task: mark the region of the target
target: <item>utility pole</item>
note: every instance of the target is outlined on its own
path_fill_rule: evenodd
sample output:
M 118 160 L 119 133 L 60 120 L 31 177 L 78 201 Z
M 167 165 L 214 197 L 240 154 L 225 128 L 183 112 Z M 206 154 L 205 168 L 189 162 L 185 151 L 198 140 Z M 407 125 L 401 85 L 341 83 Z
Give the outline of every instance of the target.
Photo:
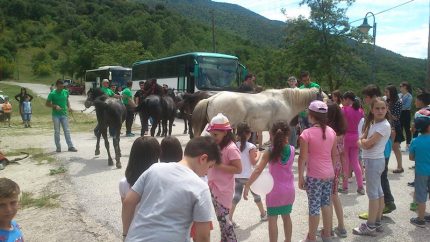
M 428 44 L 428 48 L 427 65 L 427 76 L 426 85 L 425 85 L 427 89 L 427 91 L 430 91 L 430 14 L 429 16 L 429 29 Z M 430 12 L 430 0 L 429 1 L 429 14 Z
M 215 37 L 215 25 L 214 14 L 214 10 L 210 10 L 212 21 L 212 38 L 213 52 L 216 52 Z

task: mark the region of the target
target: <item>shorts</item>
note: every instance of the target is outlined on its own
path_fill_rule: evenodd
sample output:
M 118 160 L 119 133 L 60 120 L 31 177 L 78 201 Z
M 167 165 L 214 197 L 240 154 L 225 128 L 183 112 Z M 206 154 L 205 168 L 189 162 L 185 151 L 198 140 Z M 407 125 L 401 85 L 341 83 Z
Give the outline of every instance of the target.
M 405 139 L 403 133 L 401 129 L 401 127 L 396 127 L 395 130 L 395 137 L 394 142 L 397 143 L 403 143 L 401 142 L 405 141 Z
M 286 206 L 274 207 L 267 207 L 267 215 L 270 216 L 284 215 L 288 215 L 291 214 L 292 210 L 292 205 L 284 205 Z
M 364 162 L 366 169 L 365 168 L 366 188 L 367 195 L 370 201 L 371 200 L 375 200 L 380 198 L 385 196 L 384 195 L 383 190 L 381 184 L 381 176 L 383 172 L 385 169 L 385 158 L 376 159 L 372 159 L 364 158 Z
M 233 199 L 233 203 L 236 204 L 241 200 L 243 190 L 245 185 L 248 181 L 250 179 L 246 178 L 235 178 L 235 191 Z M 250 191 L 254 198 L 254 202 L 256 203 L 261 202 L 261 197 L 251 191 Z
M 306 177 L 306 189 L 308 197 L 308 201 L 309 213 L 310 216 L 316 216 L 320 215 L 320 211 L 321 207 L 328 206 L 330 205 L 331 201 L 332 187 L 333 179 L 321 179 L 309 177 Z
M 427 199 L 427 194 L 429 193 L 430 189 L 430 176 L 423 176 L 415 174 L 415 198 L 417 203 L 426 203 Z

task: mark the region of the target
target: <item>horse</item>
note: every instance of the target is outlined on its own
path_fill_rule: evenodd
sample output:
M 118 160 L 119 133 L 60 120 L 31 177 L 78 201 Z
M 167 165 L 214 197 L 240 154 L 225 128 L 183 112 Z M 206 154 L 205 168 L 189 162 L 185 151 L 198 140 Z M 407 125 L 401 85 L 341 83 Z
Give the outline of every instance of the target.
M 87 98 L 84 104 L 86 108 L 93 106 L 95 106 L 96 113 L 98 125 L 100 132 L 96 133 L 97 140 L 95 154 L 96 156 L 100 154 L 100 136 L 102 135 L 104 140 L 106 149 L 108 154 L 108 165 L 113 167 L 113 161 L 110 153 L 109 142 L 107 135 L 107 131 L 108 127 L 112 130 L 113 144 L 115 152 L 116 167 L 121 169 L 121 161 L 120 163 L 121 152 L 119 144 L 120 140 L 120 131 L 123 123 L 126 117 L 126 108 L 123 104 L 119 99 L 109 97 L 99 88 L 91 88 L 87 93 Z
M 189 93 L 184 93 L 183 96 L 183 100 L 182 107 L 184 118 L 184 123 L 188 122 L 190 139 L 192 139 L 194 136 L 192 125 L 192 116 L 194 109 L 198 103 L 201 100 L 209 98 L 209 97 L 214 94 L 209 92 L 203 91 L 199 91 L 191 94 Z
M 311 101 L 322 98 L 323 93 L 319 90 L 315 88 L 309 89 L 294 89 L 286 88 L 284 89 L 269 89 L 255 94 L 232 92 L 220 92 L 206 99 L 201 100 L 196 106 L 192 114 L 192 125 L 195 136 L 200 136 L 207 123 L 218 113 L 222 113 L 228 117 L 230 124 L 235 128 L 241 122 L 246 122 L 254 132 L 261 131 L 268 131 L 275 121 L 284 120 L 289 122 L 300 112 L 307 108 Z
M 173 123 L 176 115 L 177 110 L 176 107 L 174 100 L 171 96 L 167 95 L 163 95 L 161 98 L 162 113 L 161 116 L 162 128 L 163 126 L 162 136 L 165 137 L 168 135 L 171 136 Z M 167 126 L 168 123 L 168 128 Z
M 143 99 L 140 103 L 136 108 L 136 111 L 140 113 L 140 117 L 142 118 L 143 130 L 147 130 L 148 128 L 148 121 L 149 117 L 152 117 L 152 121 L 153 120 L 150 132 L 150 135 L 154 137 L 157 126 L 159 123 L 161 119 L 162 111 L 161 100 L 161 96 L 157 95 L 150 95 Z M 160 132 L 160 128 L 158 133 L 157 135 L 158 137 Z

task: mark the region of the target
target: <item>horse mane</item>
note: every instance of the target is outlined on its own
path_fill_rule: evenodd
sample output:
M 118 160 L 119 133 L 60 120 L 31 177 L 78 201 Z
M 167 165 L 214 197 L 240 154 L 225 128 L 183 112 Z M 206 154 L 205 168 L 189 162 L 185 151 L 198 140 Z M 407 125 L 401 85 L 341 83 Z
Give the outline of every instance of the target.
M 316 99 L 319 92 L 319 90 L 315 88 L 307 89 L 299 89 L 286 88 L 282 89 L 269 89 L 262 92 L 260 93 L 269 96 L 275 96 L 279 97 L 279 95 L 283 95 L 282 96 L 286 102 L 292 104 L 293 102 L 296 106 L 291 108 L 296 108 L 307 107 L 311 101 Z

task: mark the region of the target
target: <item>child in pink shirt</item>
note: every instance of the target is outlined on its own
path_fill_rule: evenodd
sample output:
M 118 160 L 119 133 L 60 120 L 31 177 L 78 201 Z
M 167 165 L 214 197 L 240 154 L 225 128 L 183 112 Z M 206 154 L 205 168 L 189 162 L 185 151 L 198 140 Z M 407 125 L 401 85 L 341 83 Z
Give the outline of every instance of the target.
M 348 193 L 348 179 L 351 173 L 351 169 L 353 170 L 356 178 L 357 186 L 358 187 L 357 191 L 360 195 L 364 195 L 365 193 L 363 186 L 362 170 L 359 162 L 358 131 L 358 125 L 360 121 L 364 116 L 364 113 L 360 106 L 359 102 L 355 102 L 356 97 L 353 92 L 348 91 L 343 95 L 344 101 L 343 113 L 347 122 L 347 130 L 344 139 L 344 147 L 345 161 L 343 168 L 344 173 L 343 180 L 342 193 Z
M 309 106 L 309 114 L 308 116 L 309 122 L 313 125 L 309 128 L 304 130 L 300 136 L 300 152 L 298 164 L 299 170 L 299 178 L 298 183 L 300 189 L 307 190 L 309 211 L 309 230 L 305 241 L 316 241 L 316 235 L 320 217 L 320 210 L 322 210 L 323 223 L 324 229 L 321 235 L 323 241 L 330 240 L 331 235 L 332 221 L 331 199 L 333 178 L 334 178 L 334 169 L 333 158 L 336 152 L 337 147 L 336 142 L 336 134 L 334 130 L 327 125 L 327 113 L 328 107 L 323 101 L 313 101 Z M 304 175 L 305 165 L 306 167 L 306 179 Z
M 234 174 L 238 174 L 242 172 L 241 159 L 241 155 L 240 151 L 234 142 L 235 138 L 229 121 L 223 114 L 218 113 L 211 121 L 207 130 L 214 138 L 216 143 L 220 146 L 222 163 L 217 165 L 216 165 L 208 171 L 208 181 L 217 218 L 219 222 L 221 233 L 221 241 L 226 242 L 232 242 L 237 241 L 233 226 L 233 224 L 229 218 L 230 210 L 232 206 L 232 200 L 234 193 L 235 182 L 234 178 Z

